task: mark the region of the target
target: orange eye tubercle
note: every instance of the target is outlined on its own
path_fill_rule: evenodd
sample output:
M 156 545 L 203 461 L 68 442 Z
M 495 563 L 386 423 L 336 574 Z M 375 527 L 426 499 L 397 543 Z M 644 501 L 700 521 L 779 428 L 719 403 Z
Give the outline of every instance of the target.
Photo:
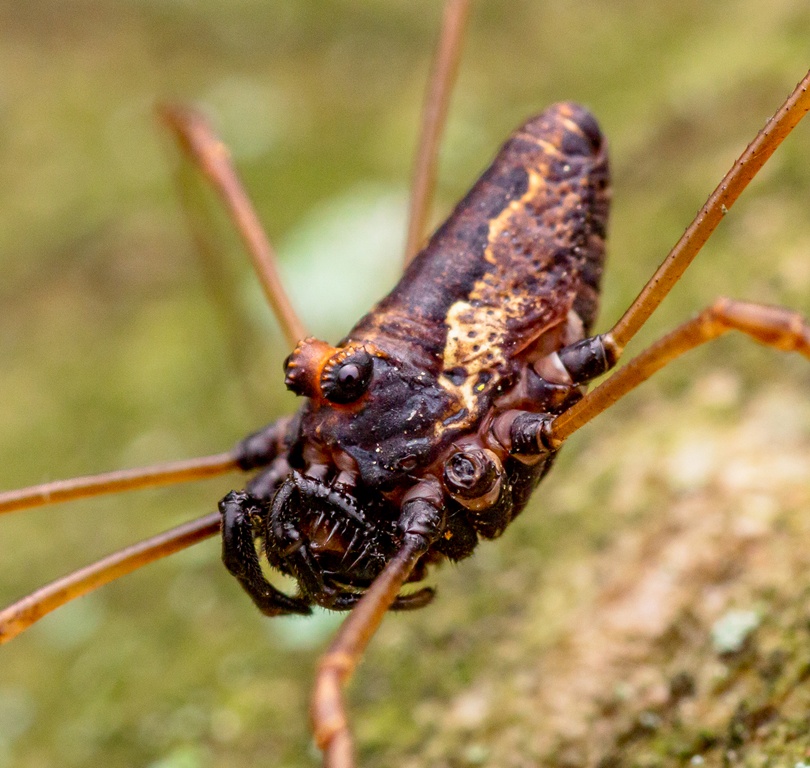
M 336 353 L 342 351 L 314 337 L 308 337 L 300 342 L 284 362 L 285 376 L 285 384 L 289 390 L 300 396 L 315 398 L 322 397 L 320 382 L 323 370 Z
M 367 390 L 373 371 L 373 358 L 384 356 L 371 345 L 351 344 L 347 347 L 337 348 L 314 338 L 308 338 L 300 342 L 285 362 L 285 385 L 292 391 L 299 395 L 311 398 L 321 398 L 336 404 L 347 404 L 356 401 Z

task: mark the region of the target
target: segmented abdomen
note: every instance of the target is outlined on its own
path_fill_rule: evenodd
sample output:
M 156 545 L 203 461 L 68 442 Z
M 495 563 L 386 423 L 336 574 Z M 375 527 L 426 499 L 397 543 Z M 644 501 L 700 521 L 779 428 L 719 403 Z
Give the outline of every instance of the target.
M 404 344 L 434 372 L 454 370 L 469 377 L 483 370 L 497 372 L 549 328 L 565 320 L 571 308 L 579 314 L 587 333 L 595 319 L 604 255 L 604 242 L 609 203 L 609 175 L 605 143 L 595 119 L 583 107 L 561 102 L 528 121 L 511 136 L 488 169 L 409 266 L 397 286 L 348 334 L 350 339 L 373 341 L 383 347 Z

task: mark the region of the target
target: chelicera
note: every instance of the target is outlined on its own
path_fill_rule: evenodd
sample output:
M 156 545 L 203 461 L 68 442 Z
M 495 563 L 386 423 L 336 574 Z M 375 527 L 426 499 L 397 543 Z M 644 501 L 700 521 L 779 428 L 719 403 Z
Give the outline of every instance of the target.
M 416 177 L 405 273 L 395 289 L 366 314 L 336 346 L 307 336 L 279 285 L 270 248 L 225 153 L 205 121 L 194 112 L 176 108 L 163 110 L 166 121 L 227 203 L 255 261 L 259 275 L 293 349 L 284 366 L 285 384 L 304 401 L 298 412 L 247 437 L 231 452 L 198 460 L 55 483 L 1 495 L 2 512 L 76 497 L 203 477 L 237 468 L 255 472 L 243 490 L 232 491 L 220 503 L 218 512 L 137 545 L 31 595 L 0 613 L 0 640 L 10 639 L 54 607 L 124 573 L 221 530 L 225 565 L 264 614 L 308 613 L 313 605 L 352 611 L 320 665 L 312 708 L 316 740 L 332 768 L 353 766 L 350 733 L 341 690 L 387 610 L 421 608 L 433 599 L 432 589 L 416 587 L 435 562 L 468 558 L 481 540 L 499 537 L 518 514 L 570 435 L 675 357 L 729 330 L 739 330 L 760 342 L 810 357 L 810 328 L 800 316 L 785 309 L 722 299 L 654 344 L 589 393 L 586 385 L 614 368 L 624 348 L 669 291 L 748 182 L 810 107 L 809 74 L 747 149 L 631 307 L 608 332 L 593 335 L 602 272 L 609 197 L 606 144 L 592 114 L 572 103 L 556 104 L 518 128 L 474 187 L 422 248 L 437 146 L 456 66 L 467 3 L 448 0 Z M 261 560 L 297 581 L 295 593 L 282 592 L 266 579 Z

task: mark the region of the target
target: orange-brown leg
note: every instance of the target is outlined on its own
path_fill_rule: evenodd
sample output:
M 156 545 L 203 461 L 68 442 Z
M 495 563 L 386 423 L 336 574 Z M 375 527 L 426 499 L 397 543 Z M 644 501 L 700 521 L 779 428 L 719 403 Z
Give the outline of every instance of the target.
M 354 764 L 352 741 L 342 691 L 358 663 L 387 610 L 393 603 L 424 548 L 405 546 L 389 563 L 348 616 L 328 649 L 320 661 L 311 703 L 311 714 L 316 744 L 324 752 L 324 768 L 353 768 Z
M 228 149 L 217 136 L 203 115 L 192 109 L 173 105 L 161 107 L 160 113 L 165 123 L 172 130 L 190 159 L 197 164 L 223 200 L 249 253 L 264 292 L 281 326 L 288 343 L 291 349 L 307 334 L 284 289 L 278 272 L 276 255 L 233 165 Z
M 731 330 L 742 332 L 760 343 L 785 351 L 795 351 L 810 359 L 810 325 L 801 314 L 787 309 L 721 298 L 694 318 L 680 326 L 649 347 L 550 423 L 547 435 L 549 443 L 553 446 L 559 445 L 574 432 L 673 360 L 686 352 Z
M 283 448 L 283 438 L 290 420 L 281 419 L 238 443 L 233 451 L 211 456 L 52 482 L 0 494 L 0 513 L 93 496 L 203 479 L 238 470 L 243 471 L 268 465 Z M 68 575 L 24 598 L 0 613 L 0 642 L 5 642 L 57 607 L 153 561 L 172 554 L 220 531 L 220 513 L 214 513 L 121 550 L 94 564 Z
M 810 71 L 738 159 L 709 198 L 678 242 L 635 300 L 609 333 L 615 348 L 619 353 L 646 321 L 673 287 L 742 192 L 783 140 L 810 109 Z
M 240 469 L 238 454 L 234 451 L 200 458 L 165 463 L 134 469 L 121 470 L 100 474 L 50 482 L 29 487 L 0 493 L 0 514 L 13 511 L 94 496 L 205 479 Z
M 64 604 L 156 560 L 163 558 L 219 533 L 220 527 L 220 513 L 213 513 L 127 547 L 102 559 L 96 563 L 76 571 L 50 584 L 23 598 L 0 612 L 0 644 L 12 639 L 47 614 Z
M 608 333 L 602 335 L 603 344 L 616 362 L 625 347 L 672 289 L 734 202 L 780 144 L 810 109 L 810 72 L 808 72 L 779 109 L 737 160 L 704 205 L 678 242 L 624 314 Z M 549 423 L 546 441 L 557 446 L 574 432 L 674 358 L 694 347 L 731 329 L 743 331 L 763 343 L 778 345 L 769 334 L 781 328 L 786 323 L 802 323 L 802 329 L 807 329 L 801 318 L 787 310 L 725 300 L 721 300 L 694 320 L 686 323 L 646 350 L 567 411 Z M 779 338 L 800 342 L 806 330 L 794 333 L 786 331 Z
M 418 251 L 425 237 L 436 180 L 439 148 L 448 110 L 450 98 L 457 73 L 466 24 L 469 13 L 469 0 L 446 0 L 444 9 L 442 27 L 426 92 L 412 182 L 405 252 L 405 265 L 409 263 Z
M 181 210 L 184 216 L 206 294 L 217 316 L 217 326 L 221 329 L 227 360 L 234 373 L 235 384 L 241 391 L 243 401 L 250 414 L 258 421 L 265 415 L 257 397 L 256 384 L 248 373 L 255 358 L 255 348 L 265 342 L 266 334 L 251 315 L 241 294 L 241 266 L 229 258 L 228 233 L 221 232 L 212 222 L 218 220 L 216 214 L 224 212 L 219 196 L 212 190 L 196 164 L 184 161 L 185 156 L 179 160 L 176 151 L 170 153 L 173 166 L 173 180 Z

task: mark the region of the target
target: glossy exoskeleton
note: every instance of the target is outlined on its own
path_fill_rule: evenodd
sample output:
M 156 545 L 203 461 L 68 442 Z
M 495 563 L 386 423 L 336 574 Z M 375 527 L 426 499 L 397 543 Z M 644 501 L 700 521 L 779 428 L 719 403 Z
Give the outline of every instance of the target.
M 609 200 L 608 164 L 605 143 L 594 119 L 584 108 L 566 102 L 550 108 L 518 128 L 480 179 L 409 266 L 397 286 L 334 347 L 310 337 L 300 342 L 285 364 L 287 387 L 307 400 L 294 418 L 276 423 L 242 442 L 240 460 L 243 468 L 264 467 L 243 492 L 230 493 L 222 502 L 225 563 L 265 614 L 306 613 L 313 602 L 330 609 L 350 609 L 410 536 L 422 537 L 424 551 L 409 579 L 418 582 L 428 565 L 445 557 L 457 561 L 470 555 L 480 538 L 497 538 L 522 509 L 555 457 L 554 449 L 543 442 L 542 425 L 581 397 L 581 385 L 608 368 L 611 354 L 599 340 L 588 338 L 596 314 Z M 253 540 L 260 539 L 270 565 L 298 580 L 299 594 L 284 596 L 263 577 Z M 433 595 L 425 589 L 396 597 L 393 608 L 422 607 Z

